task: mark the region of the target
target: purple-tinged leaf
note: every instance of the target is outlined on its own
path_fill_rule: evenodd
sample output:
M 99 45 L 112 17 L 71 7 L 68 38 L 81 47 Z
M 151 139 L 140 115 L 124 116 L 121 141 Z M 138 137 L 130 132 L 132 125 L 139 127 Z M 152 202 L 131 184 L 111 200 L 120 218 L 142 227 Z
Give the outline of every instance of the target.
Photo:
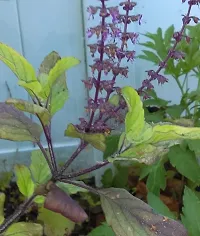
M 45 125 L 49 124 L 50 120 L 50 114 L 47 109 L 38 105 L 32 103 L 25 100 L 19 99 L 15 99 L 9 98 L 11 99 L 6 100 L 6 103 L 12 105 L 19 110 L 30 113 L 35 115 L 37 114 L 43 123 Z
M 29 141 L 36 142 L 40 140 L 40 137 L 42 130 L 40 126 L 32 121 L 31 119 L 24 115 L 24 113 L 16 109 L 14 106 L 6 104 L 1 102 L 0 105 L 0 139 L 4 139 L 14 141 Z
M 179 236 L 188 236 L 187 232 L 183 225 L 179 222 L 155 213 L 151 207 L 139 199 L 131 195 L 130 193 L 123 189 L 110 188 L 108 189 L 104 189 L 99 191 L 101 198 L 101 202 L 103 210 L 105 214 L 107 223 L 111 226 L 116 235 L 125 236 L 170 236 L 174 235 Z
M 100 133 L 89 133 L 79 132 L 74 125 L 71 124 L 70 123 L 65 131 L 65 136 L 71 137 L 74 138 L 79 138 L 87 142 L 93 146 L 95 148 L 103 152 L 104 152 L 106 147 L 105 142 L 105 135 Z
M 62 190 L 54 184 L 51 184 L 50 189 L 50 190 L 47 195 L 44 205 L 44 208 L 55 212 L 60 214 L 74 222 L 79 223 L 80 223 L 86 220 L 88 216 L 87 215 L 83 209 L 68 195 Z

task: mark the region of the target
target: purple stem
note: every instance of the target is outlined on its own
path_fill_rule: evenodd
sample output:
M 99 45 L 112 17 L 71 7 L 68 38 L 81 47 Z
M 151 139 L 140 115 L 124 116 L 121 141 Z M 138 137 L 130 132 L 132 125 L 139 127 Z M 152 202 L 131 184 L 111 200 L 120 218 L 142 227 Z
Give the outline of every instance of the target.
M 171 57 L 170 51 L 165 59 L 160 65 L 156 72 L 157 75 L 163 68 L 165 68 L 165 66 L 168 61 Z M 180 31 L 180 33 L 179 31 L 181 38 L 183 35 L 183 31 L 184 33 L 185 28 L 187 25 L 187 20 L 186 20 L 183 23 L 182 27 Z M 176 48 L 179 42 L 178 40 L 175 40 L 175 42 L 172 48 L 171 47 L 171 51 L 174 51 Z M 186 17 L 187 18 L 185 19 L 189 18 L 191 12 L 192 6 L 193 5 L 189 5 L 188 11 Z M 145 87 L 145 85 L 142 85 L 138 90 L 139 95 L 143 90 Z M 152 82 L 154 79 L 154 77 L 150 77 L 149 80 L 149 82 Z
M 85 144 L 85 146 L 79 146 L 62 168 L 59 174 L 62 174 L 76 158 L 79 154 L 88 144 Z M 98 73 L 96 89 L 95 94 L 94 102 L 97 103 L 98 96 L 100 87 L 100 83 L 101 79 L 102 71 L 99 71 Z M 103 33 L 102 31 L 101 38 L 101 45 L 100 58 L 100 62 L 103 62 L 104 48 L 104 40 Z M 126 12 L 126 14 L 124 26 L 124 33 L 127 33 L 128 23 L 129 9 L 127 9 Z M 94 119 L 95 111 L 92 111 L 88 125 L 87 129 L 88 128 L 90 128 Z M 105 24 L 105 18 L 106 17 L 102 16 L 102 29 L 104 28 Z M 106 99 L 105 102 L 107 102 L 112 92 L 112 89 L 111 91 L 107 93 Z M 123 52 L 125 44 L 123 40 L 122 42 L 121 49 Z M 104 0 L 102 0 L 102 8 L 106 7 L 105 6 L 105 4 Z M 100 120 L 102 119 L 102 115 L 101 112 L 98 120 Z M 121 59 L 120 59 L 117 65 L 119 68 L 121 61 Z M 117 76 L 114 76 L 112 80 L 115 81 Z M 107 121 L 109 118 L 109 117 L 105 120 Z M 116 110 L 118 111 L 120 108 Z M 130 0 L 127 1 L 130 2 Z
M 127 32 L 128 27 L 128 23 L 129 11 L 130 13 L 129 7 L 126 11 L 125 17 L 124 28 L 123 33 L 126 34 Z M 110 91 L 108 91 L 105 99 L 105 102 L 108 102 L 109 99 L 111 94 L 112 94 L 113 90 L 114 89 L 110 89 Z M 121 49 L 122 53 L 124 50 L 125 42 L 126 41 L 122 40 Z M 120 66 L 122 59 L 120 58 L 118 62 L 117 67 L 121 67 Z M 115 82 L 117 77 L 117 75 L 114 75 L 112 79 L 112 81 Z M 99 119 L 100 120 L 101 120 L 103 116 L 102 112 L 101 114 L 100 112 Z M 130 0 L 127 1 L 130 3 Z M 114 86 L 114 83 L 113 84 L 112 86 Z
M 89 144 L 81 142 L 81 144 L 79 146 L 68 160 L 61 169 L 58 174 L 58 176 L 62 175 L 64 171 L 68 168 L 75 159 L 85 148 L 85 147 Z
M 50 128 L 48 126 L 44 125 L 42 120 L 40 118 L 38 114 L 36 114 L 38 118 L 39 119 L 43 129 L 45 136 L 48 146 L 50 156 L 51 160 L 52 167 L 53 169 L 53 173 L 56 172 L 57 172 L 57 167 L 55 155 L 53 147 L 52 142 L 50 131 Z
M 105 18 L 107 17 L 103 16 L 102 17 L 101 27 L 102 29 L 101 35 L 100 52 L 100 63 L 103 63 L 104 49 L 104 37 L 103 30 L 105 26 Z M 100 87 L 101 75 L 102 75 L 102 71 L 101 69 L 98 73 L 97 81 L 96 85 L 96 89 L 95 94 L 94 103 L 97 103 Z M 89 130 L 91 126 L 94 118 L 95 112 L 96 111 L 92 111 L 89 122 L 88 123 L 87 129 L 88 128 Z M 105 0 L 101 0 L 102 4 L 102 8 L 105 8 Z
M 54 170 L 52 164 L 49 159 L 49 157 L 46 151 L 40 142 L 37 142 L 37 144 L 44 156 L 46 160 L 51 171 L 52 177 L 54 174 Z
M 17 208 L 13 214 L 6 219 L 5 220 L 0 226 L 0 234 L 4 232 L 9 226 L 13 224 L 13 222 L 14 222 L 19 219 L 20 216 L 24 214 L 27 209 L 31 205 L 33 201 L 36 196 L 37 195 L 32 195 L 30 198 L 25 201 Z
M 45 126 L 43 127 L 47 143 L 48 143 L 49 153 L 50 151 L 50 156 L 54 171 L 57 172 L 57 166 L 56 159 L 53 146 L 52 143 L 51 135 L 50 132 L 50 128 L 47 126 Z
M 49 127 L 44 125 L 43 122 L 37 113 L 36 114 L 42 126 L 46 139 L 48 146 L 49 151 L 51 160 L 51 164 L 49 161 L 48 155 L 47 154 L 41 143 L 38 144 L 40 145 L 38 145 L 43 153 L 44 155 L 44 151 L 46 154 L 45 159 L 46 159 L 49 166 L 53 175 L 54 172 L 57 172 L 57 167 L 56 160 L 53 147 L 52 142 L 50 130 L 50 125 Z M 37 99 L 37 103 L 33 97 L 32 99 L 34 104 L 37 104 L 38 101 L 38 105 L 42 107 L 42 105 L 39 99 L 34 93 L 34 91 L 33 94 L 34 94 L 36 99 Z
M 98 163 L 95 165 L 89 168 L 84 169 L 79 171 L 67 174 L 65 177 L 65 175 L 60 179 L 65 178 L 69 179 L 73 178 L 86 174 L 98 169 L 103 168 L 101 167 L 105 166 L 110 163 L 110 162 L 106 160 L 106 161 Z

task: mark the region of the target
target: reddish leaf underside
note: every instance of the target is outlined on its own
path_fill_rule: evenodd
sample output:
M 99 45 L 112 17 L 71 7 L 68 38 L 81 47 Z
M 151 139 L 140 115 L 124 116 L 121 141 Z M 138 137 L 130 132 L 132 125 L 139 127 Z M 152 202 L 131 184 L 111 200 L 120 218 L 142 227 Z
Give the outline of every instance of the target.
M 35 123 L 29 118 L 21 111 L 17 110 L 13 105 L 9 105 L 5 103 L 1 102 L 0 105 L 0 139 L 3 139 L 15 141 L 29 141 L 36 142 L 40 140 L 40 136 L 42 131 L 41 127 L 37 124 Z
M 184 227 L 180 222 L 176 221 L 155 213 L 152 208 L 141 200 L 131 195 L 130 193 L 123 189 L 110 188 L 108 189 L 104 189 L 100 191 L 102 207 L 105 214 L 107 223 L 111 226 L 116 234 L 122 236 L 158 236 L 156 235 L 165 236 L 186 236 L 188 235 Z
M 50 190 L 47 195 L 44 205 L 45 208 L 60 214 L 74 222 L 79 223 L 80 223 L 86 220 L 88 217 L 84 210 L 69 196 L 62 190 L 54 184 L 51 184 L 50 189 Z

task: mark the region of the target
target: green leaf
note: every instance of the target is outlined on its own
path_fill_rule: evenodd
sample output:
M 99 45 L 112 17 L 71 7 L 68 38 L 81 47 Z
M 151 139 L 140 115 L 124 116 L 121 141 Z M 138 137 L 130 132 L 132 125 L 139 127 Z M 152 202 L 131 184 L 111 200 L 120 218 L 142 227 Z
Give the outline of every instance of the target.
M 165 236 L 178 235 L 185 236 L 187 235 L 186 231 L 182 225 L 178 222 L 171 219 L 167 219 L 164 217 L 153 212 L 152 208 L 150 208 L 147 204 L 133 196 L 130 193 L 123 189 L 113 188 L 108 189 L 104 189 L 99 191 L 101 200 L 102 207 L 105 214 L 107 223 L 111 226 L 116 235 L 125 236 L 153 236 L 160 235 Z
M 193 151 L 198 155 L 200 152 L 200 139 L 196 140 L 186 140 L 187 143 L 190 150 Z
M 38 115 L 41 120 L 45 126 L 46 125 L 49 124 L 50 119 L 50 115 L 47 109 L 38 105 L 34 104 L 24 100 L 19 99 L 15 99 L 9 98 L 11 99 L 6 100 L 6 104 L 10 104 L 12 105 L 19 110 L 30 113 L 36 115 Z
M 193 54 L 192 59 L 192 63 L 190 62 L 191 67 L 192 69 L 198 66 L 199 66 L 200 62 L 200 50 L 198 50 Z
M 100 206 L 100 202 L 99 197 L 98 195 L 95 195 L 89 192 L 85 193 L 80 193 L 80 195 L 82 199 L 82 200 L 86 200 L 88 202 L 89 206 L 93 208 L 97 206 Z
M 103 187 L 107 188 L 112 186 L 113 180 L 113 174 L 112 169 L 107 169 L 102 176 L 101 181 L 103 185 Z
M 172 219 L 176 219 L 176 217 L 175 216 L 163 202 L 159 197 L 150 192 L 149 191 L 147 196 L 148 204 L 159 214 L 163 215 Z
M 174 63 L 176 62 L 172 59 L 169 59 L 167 65 L 167 66 L 164 71 L 164 74 L 168 75 L 172 75 L 173 77 L 178 79 L 181 75 L 182 65 L 182 63 L 181 65 L 182 61 L 180 61 L 177 63 L 178 62 Z
M 4 103 L 0 103 L 0 138 L 15 141 L 29 141 L 36 142 L 40 140 L 40 136 L 42 131 L 41 127 L 26 116 L 25 117 L 24 113 L 16 109 L 11 105 L 6 104 Z
M 173 125 L 167 124 L 164 124 L 160 125 L 155 125 L 153 128 L 153 134 L 151 138 L 147 141 L 148 143 L 155 144 L 161 142 L 169 141 L 171 140 L 175 140 L 192 139 L 190 140 L 200 139 L 200 128 L 196 127 L 186 127 Z
M 164 38 L 165 45 L 167 48 L 170 47 L 173 35 L 175 28 L 174 30 L 174 25 L 172 25 L 165 31 Z
M 115 235 L 111 227 L 110 227 L 105 223 L 101 223 L 103 224 L 99 226 L 92 230 L 87 236 L 115 236 Z
M 114 166 L 116 166 L 116 171 L 114 175 L 113 180 L 112 187 L 119 188 L 125 188 L 126 190 L 127 186 L 129 173 L 129 167 L 127 166 L 123 166 L 119 164 Z
M 162 146 L 157 147 L 150 144 L 147 144 L 143 143 L 145 144 L 133 145 L 131 146 L 124 151 L 119 154 L 119 155 L 115 157 L 115 160 L 127 160 L 131 161 L 132 160 L 137 161 L 141 163 L 144 163 L 149 165 L 154 163 L 157 159 L 159 159 L 165 154 L 169 151 L 168 150 L 166 147 Z
M 198 163 L 196 158 L 195 153 L 190 150 L 184 150 L 178 145 L 171 147 L 169 153 L 168 152 L 168 157 L 171 163 L 178 171 L 178 172 L 192 181 L 196 183 L 200 183 L 200 167 Z
M 145 118 L 146 122 L 150 122 L 149 123 L 151 122 L 156 123 L 160 123 L 158 122 L 164 121 L 164 111 L 160 110 L 157 112 L 149 113 L 147 109 L 145 109 Z
M 164 163 L 162 161 L 158 161 L 155 165 L 151 166 L 149 170 L 149 173 L 146 185 L 148 189 L 148 191 L 153 193 L 158 196 L 160 193 L 160 189 L 164 190 L 166 187 L 166 171 L 164 167 Z M 141 174 L 142 176 L 142 173 Z
M 2 191 L 0 194 L 0 225 L 3 223 L 5 218 L 4 217 L 4 209 L 5 197 L 6 197 L 4 193 Z
M 69 96 L 69 94 L 66 82 L 66 75 L 64 74 L 60 76 L 53 85 L 52 88 L 52 90 L 50 102 L 50 108 L 51 114 L 52 116 L 62 108 L 67 100 L 68 100 Z
M 160 59 L 156 54 L 151 51 L 143 50 L 142 50 L 144 54 L 145 55 L 142 55 L 138 56 L 138 58 L 150 61 L 157 65 L 158 64 L 159 64 L 161 60 Z
M 139 45 L 146 47 L 151 49 L 156 50 L 156 46 L 153 42 L 149 41 L 148 41 L 144 43 L 139 43 Z
M 41 85 L 37 79 L 34 68 L 29 63 L 26 59 L 13 49 L 5 44 L 1 43 L 0 44 L 0 60 L 6 64 L 12 71 L 17 77 L 19 80 L 19 85 L 29 90 L 34 91 L 35 94 L 38 94 L 41 90 L 42 89 Z
M 45 200 L 45 197 L 41 195 L 37 195 L 34 199 L 34 202 L 38 204 L 44 204 Z
M 79 187 L 72 184 L 65 183 L 61 182 L 57 182 L 56 185 L 60 188 L 67 193 L 71 195 L 73 194 L 77 194 L 79 192 L 88 192 L 88 190 L 84 188 Z M 84 184 L 84 182 L 80 181 L 73 181 L 75 182 L 79 184 L 85 185 Z
M 184 207 L 183 208 L 183 214 L 181 217 L 183 223 L 187 229 L 189 233 L 190 236 L 195 236 L 200 235 L 200 201 L 193 191 L 186 186 L 184 191 L 183 202 Z
M 180 126 L 189 127 L 194 127 L 194 121 L 191 119 L 179 118 L 181 119 L 174 119 L 166 118 L 168 119 L 164 119 L 168 122 L 169 120 L 170 123 L 175 124 Z
M 145 33 L 147 34 L 142 34 L 145 36 L 151 39 L 155 42 L 157 40 L 155 40 L 157 35 L 149 32 Z
M 69 124 L 66 130 L 65 131 L 65 136 L 68 136 L 74 138 L 79 138 L 89 143 L 90 144 L 95 148 L 103 152 L 105 151 L 106 147 L 105 140 L 105 136 L 103 134 L 93 133 L 82 133 L 77 130 L 73 124 Z
M 57 79 L 65 73 L 65 71 L 79 64 L 80 62 L 79 60 L 73 57 L 64 57 L 56 62 L 55 66 L 50 70 L 47 81 L 46 86 L 45 84 L 43 90 L 46 96 L 47 97 L 48 97 L 52 88 L 52 87 Z
M 52 116 L 63 107 L 69 96 L 66 81 L 66 77 L 65 70 L 55 81 L 52 85 L 51 90 L 49 102 L 49 106 L 48 108 Z M 61 58 L 57 52 L 53 51 L 45 57 L 40 67 L 38 78 L 40 81 L 44 86 L 44 87 L 47 86 L 49 77 L 48 76 L 52 68 L 54 68 L 57 62 L 61 60 Z M 43 91 L 46 93 L 45 88 Z M 47 98 L 48 94 L 46 94 Z
M 164 43 L 164 40 L 162 34 L 162 29 L 160 28 L 158 28 L 156 33 L 154 34 L 148 32 L 144 35 L 147 37 L 153 40 L 155 45 L 157 46 L 153 47 L 155 48 L 151 47 L 155 52 L 156 50 L 156 54 L 148 51 L 148 54 L 150 53 L 150 55 L 148 55 L 144 58 L 144 59 L 152 61 L 156 64 L 157 64 L 166 57 L 167 53 L 167 49 Z M 147 47 L 149 48 L 149 44 Z M 158 60 L 159 58 L 159 62 Z
M 158 97 L 156 91 L 152 89 L 153 90 L 146 90 L 145 92 L 151 97 L 155 99 L 159 98 Z
M 115 94 L 111 96 L 109 100 L 109 103 L 115 106 L 118 106 L 119 105 L 120 97 L 118 94 Z
M 180 117 L 183 112 L 185 108 L 180 105 L 171 105 L 173 106 L 169 106 L 166 110 L 166 114 L 167 112 L 173 119 L 180 118 Z
M 32 180 L 30 171 L 25 165 L 21 165 L 17 164 L 14 168 L 16 177 L 17 179 L 17 185 L 21 193 L 26 197 L 31 197 L 33 195 L 34 191 L 34 184 Z
M 141 180 L 145 178 L 147 175 L 148 177 L 148 175 L 151 171 L 151 166 L 146 165 L 145 164 L 141 170 L 139 180 Z
M 125 122 L 125 126 L 126 136 L 127 140 L 131 142 L 132 141 L 137 139 L 141 134 L 145 126 L 144 113 L 143 105 L 141 101 L 140 97 L 136 91 L 132 88 L 127 86 L 128 87 L 123 87 L 121 90 L 122 95 L 124 98 L 127 104 L 128 108 L 128 112 L 126 115 Z
M 148 99 L 143 102 L 143 104 L 145 107 L 150 106 L 154 106 L 163 107 L 168 106 L 166 105 L 170 102 L 163 99 L 157 98 L 155 99 Z
M 45 235 L 52 236 L 58 236 L 65 235 L 70 235 L 73 230 L 75 226 L 75 223 L 64 217 L 60 214 L 53 212 L 44 208 L 40 208 L 38 218 L 37 218 L 38 220 L 43 222 L 44 224 L 44 231 Z
M 157 33 L 155 39 L 156 49 L 157 53 L 162 60 L 166 57 L 167 53 L 167 49 L 165 45 L 164 44 L 164 40 L 162 34 L 162 30 L 160 27 L 157 29 Z
M 6 236 L 12 236 L 10 235 L 17 236 L 43 236 L 43 229 L 42 225 L 33 223 L 21 222 L 17 222 L 19 223 L 15 223 L 10 226 L 3 235 Z
M 103 157 L 105 159 L 109 157 L 117 151 L 118 147 L 119 139 L 120 139 L 120 135 L 110 135 L 105 138 L 105 142 L 106 148 L 104 152 Z
M 31 153 L 31 163 L 30 167 L 31 173 L 33 177 L 33 178 L 37 185 L 44 184 L 49 180 L 50 180 L 51 176 L 51 172 L 44 156 L 40 150 L 36 150 Z
M 42 62 L 40 66 L 38 75 L 38 79 L 43 86 L 47 83 L 48 77 L 50 71 L 56 64 L 61 58 L 60 55 L 55 51 L 53 51 L 47 55 Z
M 3 191 L 8 187 L 10 183 L 13 176 L 13 172 L 11 171 L 1 171 L 0 174 L 0 189 Z

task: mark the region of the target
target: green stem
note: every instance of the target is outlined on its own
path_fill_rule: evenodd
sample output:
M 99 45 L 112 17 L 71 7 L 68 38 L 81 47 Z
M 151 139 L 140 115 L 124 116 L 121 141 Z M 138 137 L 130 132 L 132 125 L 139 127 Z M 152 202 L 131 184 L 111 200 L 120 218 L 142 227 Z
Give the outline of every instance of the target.
M 181 85 L 181 84 L 178 77 L 174 77 L 174 79 L 175 79 L 178 86 L 181 92 L 182 98 L 185 94 L 184 89 L 183 88 L 188 74 L 186 74 L 185 77 L 183 85 Z M 191 114 L 189 109 L 186 103 L 185 105 L 185 109 L 187 113 L 188 116 L 192 115 Z
M 78 182 L 67 179 L 60 179 L 59 181 L 61 182 L 70 184 L 76 186 L 83 188 L 95 194 L 99 195 L 99 194 L 98 190 L 85 184 L 79 183 Z
M 195 73 L 198 79 L 197 91 L 200 91 L 200 71 L 198 70 L 199 71 L 195 71 Z M 199 101 L 196 100 L 195 102 L 194 109 L 194 116 L 197 112 L 198 106 L 199 105 Z

